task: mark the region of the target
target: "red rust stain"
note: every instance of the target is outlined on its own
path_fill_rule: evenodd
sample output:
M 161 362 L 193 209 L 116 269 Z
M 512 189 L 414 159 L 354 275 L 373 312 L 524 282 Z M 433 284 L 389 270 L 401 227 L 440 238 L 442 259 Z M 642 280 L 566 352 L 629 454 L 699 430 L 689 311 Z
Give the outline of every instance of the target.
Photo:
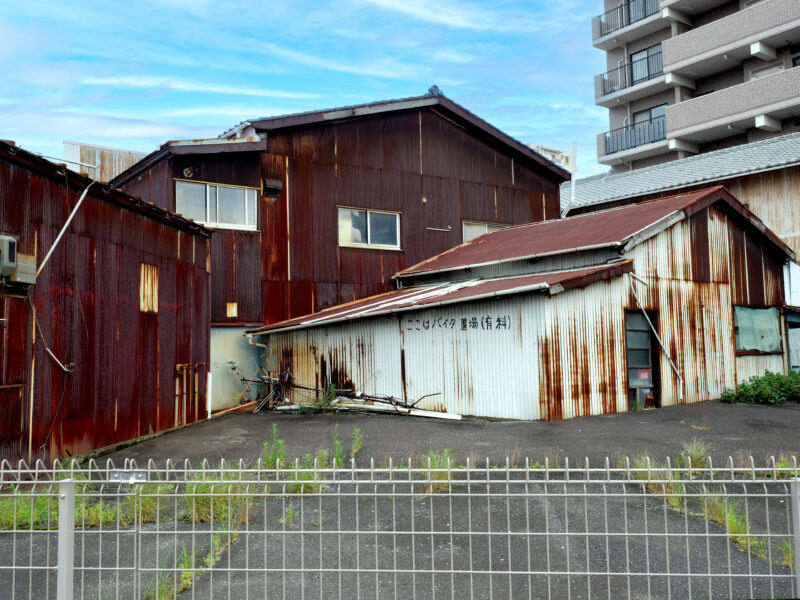
M 563 394 L 561 381 L 560 348 L 559 328 L 557 323 L 554 323 L 551 333 L 542 343 L 541 367 L 542 379 L 540 386 L 540 412 L 542 420 L 557 420 L 563 418 Z
M 207 238 L 175 224 L 167 224 L 140 203 L 103 187 L 94 186 L 31 291 L 38 322 L 52 352 L 64 362 L 76 364 L 73 373 L 65 375 L 46 354 L 39 334 L 33 341 L 29 332 L 33 314 L 26 300 L 10 307 L 0 298 L 0 310 L 8 314 L 10 332 L 22 323 L 26 331 L 8 344 L 0 344 L 0 386 L 20 378 L 22 386 L 3 391 L 1 403 L 13 414 L 0 420 L 0 456 L 9 460 L 63 458 L 174 425 L 175 364 L 207 364 L 210 316 L 206 262 Z M 0 149 L 0 230 L 19 237 L 19 253 L 44 256 L 86 186 L 87 181 L 55 171 L 23 153 L 13 156 Z M 156 265 L 159 273 L 159 312 L 156 316 L 139 312 L 139 273 L 141 263 Z M 205 413 L 206 377 L 187 377 L 180 393 L 202 399 L 203 407 L 178 415 L 184 421 Z M 32 397 L 34 421 L 16 413 L 20 397 L 26 404 Z M 16 364 L 17 356 L 25 360 L 23 365 Z M 28 436 L 32 439 L 29 457 Z

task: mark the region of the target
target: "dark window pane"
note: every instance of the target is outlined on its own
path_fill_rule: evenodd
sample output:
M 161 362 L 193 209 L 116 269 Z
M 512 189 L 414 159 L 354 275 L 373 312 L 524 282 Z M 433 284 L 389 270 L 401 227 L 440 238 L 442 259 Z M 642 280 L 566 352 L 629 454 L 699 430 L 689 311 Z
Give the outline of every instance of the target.
M 245 194 L 245 190 L 241 188 L 220 187 L 218 189 L 218 222 L 221 223 L 235 225 L 246 225 Z
M 650 353 L 648 349 L 640 350 L 633 349 L 635 350 L 628 349 L 628 367 L 640 367 L 642 368 L 650 366 Z
M 643 313 L 638 311 L 636 312 L 626 312 L 626 329 L 644 330 L 648 330 L 649 326 L 645 317 Z
M 206 221 L 206 185 L 179 181 L 176 184 L 176 212 L 189 219 L 204 222 Z
M 350 243 L 367 244 L 367 211 L 348 209 L 339 209 L 338 217 L 339 243 L 346 244 Z
M 628 349 L 647 349 L 650 347 L 649 342 L 650 334 L 646 331 L 626 331 Z
M 370 244 L 392 246 L 398 246 L 397 218 L 397 214 L 377 213 L 369 213 L 370 225 Z

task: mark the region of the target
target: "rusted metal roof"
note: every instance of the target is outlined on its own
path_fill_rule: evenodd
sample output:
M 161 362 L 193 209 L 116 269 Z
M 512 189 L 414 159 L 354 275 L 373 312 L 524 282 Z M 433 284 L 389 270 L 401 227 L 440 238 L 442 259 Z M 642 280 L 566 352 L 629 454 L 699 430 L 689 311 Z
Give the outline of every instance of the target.
M 520 293 L 539 291 L 555 294 L 564 290 L 583 287 L 592 283 L 632 271 L 632 261 L 625 261 L 614 264 L 581 269 L 488 280 L 477 280 L 401 289 L 333 307 L 313 314 L 254 329 L 249 332 L 260 334 L 319 326 L 418 309 Z
M 489 233 L 400 271 L 393 277 L 400 278 L 416 274 L 470 269 L 474 267 L 560 254 L 565 254 L 607 247 L 631 247 L 651 237 L 671 224 L 695 213 L 713 203 L 722 202 L 745 219 L 784 254 L 793 258 L 794 253 L 751 212 L 722 187 L 711 188 L 632 205 L 565 218 L 513 227 Z
M 104 183 L 96 182 L 88 194 L 116 205 L 145 215 L 156 220 L 184 230 L 189 230 L 210 237 L 212 231 L 195 222 L 114 188 Z M 33 153 L 19 147 L 13 142 L 6 140 L 0 140 L 0 157 L 48 177 L 63 180 L 68 187 L 84 189 L 94 180 L 86 176 L 70 170 L 68 175 L 66 166 L 52 162 Z
M 454 118 L 462 124 L 472 127 L 497 140 L 517 153 L 544 167 L 561 181 L 569 180 L 571 176 L 569 172 L 544 157 L 533 149 L 498 129 L 457 103 L 442 95 L 426 95 L 354 105 L 244 121 L 235 127 L 223 133 L 221 137 L 237 136 L 250 127 L 258 131 L 271 131 L 325 122 L 332 122 L 374 115 L 382 113 L 430 107 L 443 112 L 450 118 Z
M 246 138 L 225 139 L 219 138 L 187 140 L 179 140 L 167 141 L 157 149 L 146 156 L 127 170 L 110 180 L 110 186 L 120 187 L 142 172 L 147 170 L 167 156 L 176 155 L 201 154 L 215 154 L 239 152 L 260 152 L 267 149 L 267 140 L 256 137 L 248 137 Z

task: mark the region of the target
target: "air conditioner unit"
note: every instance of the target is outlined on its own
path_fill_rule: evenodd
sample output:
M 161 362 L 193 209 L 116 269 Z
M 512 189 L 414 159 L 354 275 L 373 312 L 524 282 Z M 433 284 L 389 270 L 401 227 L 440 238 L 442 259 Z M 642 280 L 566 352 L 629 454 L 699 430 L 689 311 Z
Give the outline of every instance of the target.
M 0 277 L 8 277 L 13 274 L 17 267 L 17 241 L 15 237 L 4 235 L 0 235 Z
M 33 255 L 17 254 L 17 266 L 10 278 L 11 281 L 15 283 L 28 284 L 36 284 L 36 261 Z

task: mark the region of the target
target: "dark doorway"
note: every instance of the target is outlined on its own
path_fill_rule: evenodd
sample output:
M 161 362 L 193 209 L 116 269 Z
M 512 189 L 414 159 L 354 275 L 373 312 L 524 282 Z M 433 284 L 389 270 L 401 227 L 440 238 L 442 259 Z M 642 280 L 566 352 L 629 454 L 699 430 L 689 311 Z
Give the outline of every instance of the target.
M 628 387 L 629 410 L 656 407 L 660 407 L 660 388 L 658 342 L 642 310 L 630 310 L 625 312 L 626 332 L 626 359 Z M 654 327 L 658 328 L 658 311 L 646 311 L 647 315 Z

